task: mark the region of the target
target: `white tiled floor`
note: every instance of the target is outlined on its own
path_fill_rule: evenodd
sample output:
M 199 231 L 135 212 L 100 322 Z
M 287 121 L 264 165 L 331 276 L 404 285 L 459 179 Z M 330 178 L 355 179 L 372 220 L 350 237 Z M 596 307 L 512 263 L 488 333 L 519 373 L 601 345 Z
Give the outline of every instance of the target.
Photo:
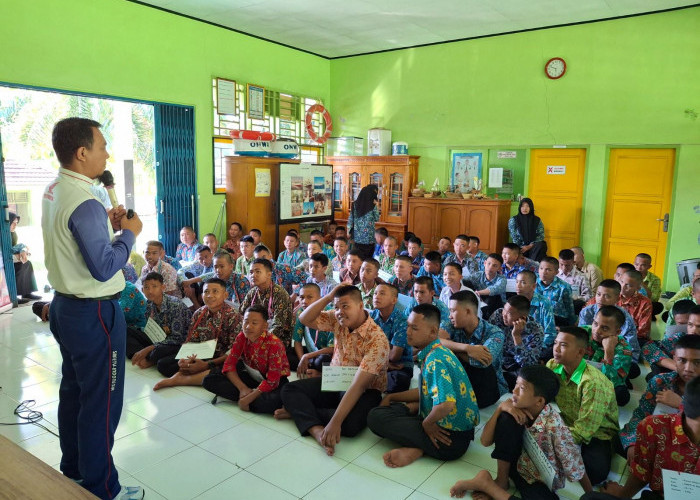
M 160 377 L 155 369 L 141 370 L 127 364 L 124 408 L 114 447 L 114 458 L 123 484 L 139 484 L 145 486 L 147 499 L 219 499 L 229 497 L 240 499 L 263 498 L 272 499 L 406 499 L 417 500 L 449 498 L 449 489 L 456 480 L 470 477 L 483 468 L 495 472 L 496 463 L 478 442 L 479 433 L 462 460 L 446 463 L 424 457 L 407 468 L 389 469 L 382 463 L 382 454 L 394 445 L 365 429 L 357 438 L 343 438 L 334 457 L 327 457 L 311 438 L 300 437 L 292 421 L 277 422 L 270 416 L 245 413 L 228 401 L 211 406 L 211 395 L 201 387 L 171 388 L 155 393 L 150 389 Z M 44 425 L 57 432 L 56 414 L 61 360 L 59 350 L 46 324 L 37 320 L 27 305 L 0 316 L 0 422 L 15 422 L 13 410 L 21 400 L 33 399 L 45 418 Z M 0 426 L 0 433 L 54 467 L 58 467 L 60 452 L 57 438 L 39 427 L 24 426 Z M 620 410 L 622 422 L 628 419 L 644 385 L 644 377 L 638 377 L 630 405 Z M 559 492 L 563 498 L 577 499 L 583 491 L 576 483 Z M 617 478 L 625 463 L 617 457 L 611 477 Z M 482 409 L 482 424 L 494 410 Z

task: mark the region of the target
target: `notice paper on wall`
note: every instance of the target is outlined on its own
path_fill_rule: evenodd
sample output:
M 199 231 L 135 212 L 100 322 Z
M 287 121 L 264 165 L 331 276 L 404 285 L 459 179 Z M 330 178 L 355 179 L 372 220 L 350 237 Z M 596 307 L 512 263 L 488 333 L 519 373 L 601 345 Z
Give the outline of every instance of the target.
M 488 178 L 488 188 L 503 188 L 503 168 L 490 168 Z
M 236 82 L 220 78 L 216 78 L 217 102 L 217 114 L 222 115 L 236 115 L 236 106 L 235 108 L 236 100 L 235 98 L 236 94 Z
M 190 342 L 182 344 L 181 348 L 176 356 L 176 359 L 183 359 L 195 355 L 199 359 L 211 359 L 213 356 L 216 348 L 217 340 L 213 339 L 202 342 Z
M 681 500 L 697 500 L 700 496 L 700 476 L 693 474 L 662 469 L 662 475 L 664 491 L 664 496 L 666 499 Z
M 166 339 L 166 334 L 162 328 L 150 317 L 149 318 L 144 329 L 144 332 L 149 339 L 155 344 L 161 342 Z
M 256 181 L 255 190 L 255 197 L 269 197 L 271 192 L 271 173 L 270 169 L 260 168 L 255 168 L 255 177 Z
M 497 158 L 500 159 L 513 159 L 517 158 L 517 152 L 515 151 L 498 151 L 497 154 Z
M 526 452 L 536 467 L 541 476 L 543 484 L 544 482 L 551 491 L 555 475 L 555 470 L 538 444 L 533 436 L 526 430 L 524 433 L 523 446 Z
M 329 366 L 323 366 L 322 377 L 322 385 L 321 390 L 331 392 L 340 392 L 347 391 L 352 383 L 359 367 L 353 366 Z

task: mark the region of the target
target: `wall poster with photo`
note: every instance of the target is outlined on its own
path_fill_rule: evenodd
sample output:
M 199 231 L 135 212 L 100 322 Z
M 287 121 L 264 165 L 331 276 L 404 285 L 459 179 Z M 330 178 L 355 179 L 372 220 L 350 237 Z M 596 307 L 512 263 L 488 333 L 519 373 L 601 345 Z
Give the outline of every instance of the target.
M 279 184 L 279 223 L 331 219 L 333 214 L 332 197 L 332 165 L 326 165 L 305 163 L 295 164 L 282 164 L 280 166 Z
M 480 184 L 482 180 L 482 153 L 454 153 L 452 156 L 451 185 L 460 192 L 466 192 L 472 189 L 480 189 Z

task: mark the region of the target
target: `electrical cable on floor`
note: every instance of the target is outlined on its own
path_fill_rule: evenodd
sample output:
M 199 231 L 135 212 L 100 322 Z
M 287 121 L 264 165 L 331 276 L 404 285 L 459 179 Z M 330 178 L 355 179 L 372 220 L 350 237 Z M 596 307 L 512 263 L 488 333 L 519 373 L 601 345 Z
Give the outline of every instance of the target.
M 26 421 L 10 423 L 0 422 L 0 425 L 5 426 L 24 425 L 33 424 L 43 429 L 57 437 L 60 436 L 44 425 L 40 423 L 44 418 L 42 412 L 32 409 L 36 404 L 36 400 L 24 400 L 14 409 L 14 415 Z

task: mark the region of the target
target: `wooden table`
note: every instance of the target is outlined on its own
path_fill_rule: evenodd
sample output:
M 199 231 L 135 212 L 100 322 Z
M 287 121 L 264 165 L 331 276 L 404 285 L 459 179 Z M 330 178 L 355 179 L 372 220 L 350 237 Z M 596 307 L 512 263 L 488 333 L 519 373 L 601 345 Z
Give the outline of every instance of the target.
M 97 497 L 79 486 L 73 481 L 12 442 L 3 436 L 0 436 L 0 500 L 21 500 L 46 499 L 59 500 L 96 499 Z

